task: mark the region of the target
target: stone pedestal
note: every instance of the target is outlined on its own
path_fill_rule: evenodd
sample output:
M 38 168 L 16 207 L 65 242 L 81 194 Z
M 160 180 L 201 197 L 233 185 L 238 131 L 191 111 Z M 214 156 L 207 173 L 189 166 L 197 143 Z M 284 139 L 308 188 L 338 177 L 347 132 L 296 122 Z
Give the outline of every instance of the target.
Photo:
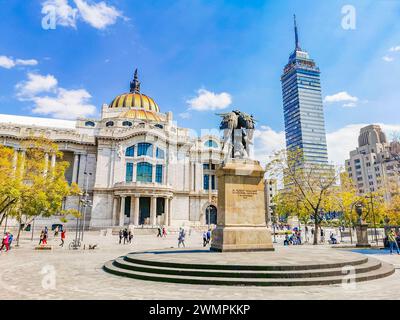
M 368 243 L 368 224 L 361 224 L 357 226 L 356 227 L 357 242 L 356 247 L 368 247 L 372 246 Z
M 219 209 L 216 229 L 213 231 L 211 249 L 213 251 L 224 252 L 247 251 L 270 251 L 274 250 L 270 232 L 267 228 L 265 218 L 264 181 L 264 171 L 258 161 L 248 160 L 230 159 L 227 163 L 223 164 L 217 171 L 218 181 L 218 203 Z

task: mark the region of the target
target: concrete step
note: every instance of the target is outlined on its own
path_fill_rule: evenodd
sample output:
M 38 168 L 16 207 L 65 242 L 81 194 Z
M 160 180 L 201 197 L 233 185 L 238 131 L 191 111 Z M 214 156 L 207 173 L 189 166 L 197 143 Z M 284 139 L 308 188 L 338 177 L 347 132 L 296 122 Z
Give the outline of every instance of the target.
M 179 263 L 169 262 L 137 258 L 142 253 L 134 253 L 125 256 L 125 260 L 132 263 L 150 266 L 183 269 L 200 269 L 223 270 L 236 270 L 259 271 L 280 271 L 303 270 L 342 268 L 349 265 L 353 266 L 357 266 L 368 262 L 368 258 L 360 255 L 360 258 L 355 258 L 350 261 L 333 263 L 320 263 L 300 265 L 301 264 L 285 265 L 241 265 L 237 264 L 233 265 L 225 264 L 187 263 Z
M 230 270 L 214 269 L 214 265 L 211 269 L 201 269 L 175 268 L 160 266 L 151 266 L 130 262 L 124 257 L 115 259 L 114 266 L 123 269 L 141 272 L 157 274 L 173 275 L 197 277 L 242 278 L 311 278 L 320 277 L 343 276 L 343 268 L 316 269 L 306 270 L 277 271 L 253 270 Z M 354 272 L 358 274 L 367 272 L 379 269 L 381 266 L 381 262 L 375 259 L 370 259 L 365 263 L 360 265 L 354 266 Z
M 352 277 L 342 275 L 302 278 L 244 278 L 222 277 L 206 277 L 179 275 L 170 275 L 135 271 L 121 268 L 113 261 L 109 261 L 103 266 L 104 270 L 115 275 L 127 277 L 136 279 L 161 282 L 206 285 L 242 286 L 305 286 L 318 285 L 341 284 L 347 279 L 356 282 L 372 280 L 382 278 L 390 275 L 395 272 L 393 266 L 382 262 L 380 268 L 366 272 L 353 274 Z

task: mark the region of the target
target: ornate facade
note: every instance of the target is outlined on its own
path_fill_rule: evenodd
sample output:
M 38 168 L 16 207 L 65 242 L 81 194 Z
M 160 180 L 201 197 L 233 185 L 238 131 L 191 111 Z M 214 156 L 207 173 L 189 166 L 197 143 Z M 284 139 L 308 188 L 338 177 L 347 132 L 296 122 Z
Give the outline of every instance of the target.
M 70 183 L 75 182 L 89 195 L 91 206 L 87 208 L 85 222 L 91 229 L 115 226 L 137 225 L 160 225 L 175 226 L 204 225 L 216 221 L 217 207 L 217 181 L 215 170 L 225 157 L 222 148 L 222 141 L 218 135 L 209 134 L 198 137 L 189 134 L 189 129 L 177 127 L 171 112 L 162 113 L 156 101 L 141 92 L 137 72 L 130 86 L 130 92 L 118 96 L 109 104 L 103 105 L 100 119 L 79 119 L 75 121 L 46 120 L 46 124 L 41 124 L 42 118 L 14 117 L 12 121 L 5 116 L 0 116 L 0 141 L 5 145 L 15 148 L 16 152 L 23 152 L 20 148 L 20 142 L 32 136 L 44 136 L 57 143 L 64 156 L 64 161 L 70 162 L 70 166 L 66 173 L 66 178 Z M 72 197 L 65 200 L 65 208 L 78 208 L 79 200 Z

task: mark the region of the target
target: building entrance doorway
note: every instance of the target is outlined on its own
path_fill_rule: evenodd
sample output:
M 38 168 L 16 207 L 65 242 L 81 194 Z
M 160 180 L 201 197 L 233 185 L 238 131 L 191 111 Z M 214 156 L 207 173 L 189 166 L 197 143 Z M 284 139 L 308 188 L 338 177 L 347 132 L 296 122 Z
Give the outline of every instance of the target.
M 205 216 L 206 214 L 206 223 L 207 225 L 212 224 L 216 225 L 217 223 L 217 208 L 213 205 L 209 205 L 206 209 Z
M 151 198 L 147 197 L 141 197 L 139 201 L 139 223 L 140 225 L 149 224 L 150 214 L 150 202 Z

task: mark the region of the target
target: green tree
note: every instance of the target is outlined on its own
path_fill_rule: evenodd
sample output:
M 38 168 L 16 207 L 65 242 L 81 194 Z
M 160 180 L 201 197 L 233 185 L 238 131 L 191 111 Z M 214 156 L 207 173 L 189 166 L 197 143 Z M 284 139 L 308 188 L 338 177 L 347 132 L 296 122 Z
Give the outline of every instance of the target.
M 285 187 L 278 201 L 281 210 L 285 210 L 289 213 L 298 215 L 302 220 L 313 220 L 315 230 L 313 243 L 318 245 L 318 230 L 323 219 L 323 213 L 331 210 L 335 208 L 335 204 L 334 191 L 338 176 L 333 168 L 325 165 L 309 164 L 304 164 L 304 156 L 301 149 L 290 151 L 284 150 L 277 152 L 267 166 L 267 171 L 276 178 L 284 182 Z
M 5 146 L 0 146 L 0 213 L 1 215 L 0 226 L 6 216 L 15 218 L 19 225 L 17 239 L 17 246 L 19 243 L 20 234 L 22 225 L 30 224 L 37 216 L 50 217 L 56 214 L 65 217 L 72 214 L 76 216 L 78 214 L 77 210 L 63 210 L 62 205 L 65 198 L 71 195 L 77 195 L 80 191 L 78 187 L 75 183 L 70 186 L 65 178 L 65 171 L 69 165 L 68 162 L 62 161 L 62 154 L 58 149 L 56 144 L 44 138 L 31 138 L 21 143 L 21 149 L 25 151 L 24 153 L 19 153 L 17 157 L 13 149 Z M 54 154 L 60 160 L 51 165 L 49 157 Z

